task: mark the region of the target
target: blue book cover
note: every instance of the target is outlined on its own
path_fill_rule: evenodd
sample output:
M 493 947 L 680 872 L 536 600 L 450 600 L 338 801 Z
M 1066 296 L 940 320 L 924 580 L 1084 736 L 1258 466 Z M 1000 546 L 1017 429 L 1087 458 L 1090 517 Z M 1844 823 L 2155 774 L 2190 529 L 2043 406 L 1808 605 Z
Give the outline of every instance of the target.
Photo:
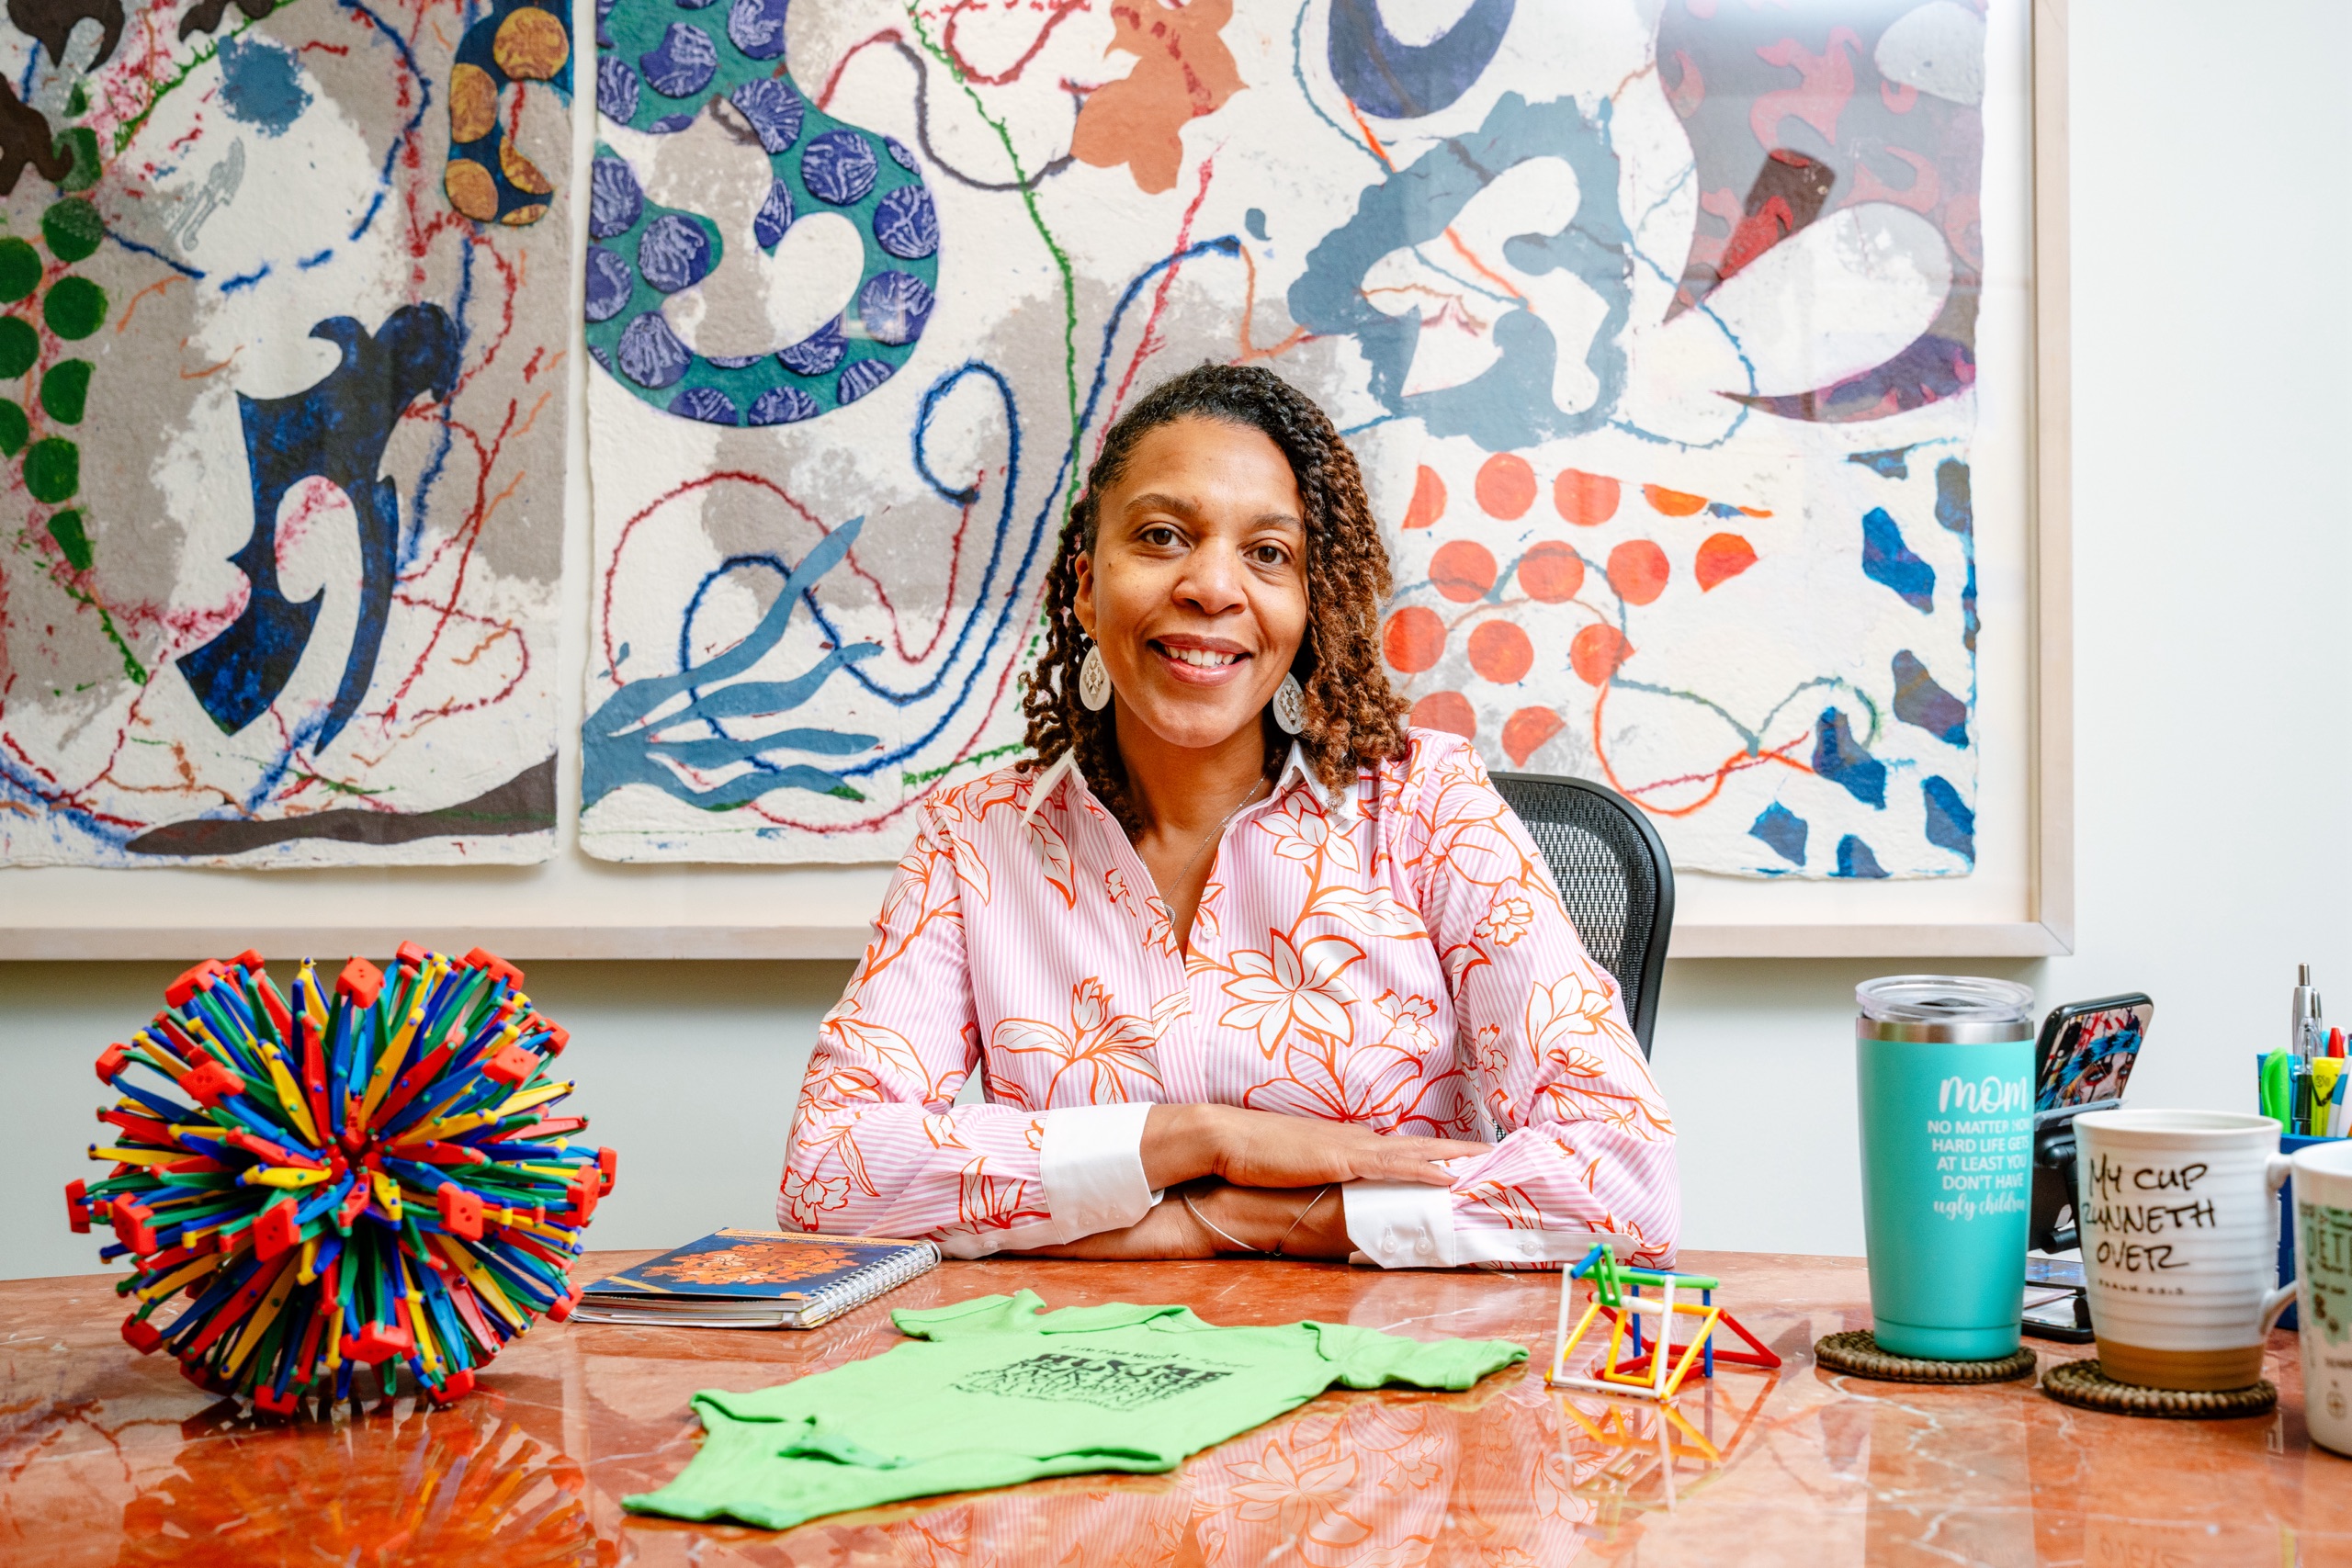
M 884 1280 L 895 1284 L 935 1266 L 939 1254 L 933 1244 L 897 1239 L 830 1235 L 726 1228 L 655 1258 L 601 1279 L 583 1291 L 586 1299 L 671 1298 L 686 1301 L 775 1302 L 782 1305 L 818 1302 L 856 1280 L 861 1285 Z

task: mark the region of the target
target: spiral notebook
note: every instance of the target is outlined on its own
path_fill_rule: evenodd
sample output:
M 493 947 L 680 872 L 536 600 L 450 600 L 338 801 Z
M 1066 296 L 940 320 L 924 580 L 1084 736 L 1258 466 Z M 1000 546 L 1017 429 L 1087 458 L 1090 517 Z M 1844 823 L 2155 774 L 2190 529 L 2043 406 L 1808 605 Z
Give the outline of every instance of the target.
M 571 1316 L 583 1321 L 659 1325 L 755 1328 L 811 1328 L 935 1268 L 942 1255 L 933 1242 L 750 1230 L 724 1229 L 655 1258 L 604 1278 L 584 1288 Z

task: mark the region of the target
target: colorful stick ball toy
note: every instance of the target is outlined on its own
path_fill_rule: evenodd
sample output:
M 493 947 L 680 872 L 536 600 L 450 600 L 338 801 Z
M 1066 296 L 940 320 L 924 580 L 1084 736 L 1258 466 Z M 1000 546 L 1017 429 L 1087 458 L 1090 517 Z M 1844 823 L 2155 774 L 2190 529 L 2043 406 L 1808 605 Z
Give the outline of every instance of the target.
M 392 978 L 355 956 L 324 989 L 311 961 L 300 964 L 288 1004 L 253 952 L 196 965 L 166 988 L 167 1012 L 97 1058 L 96 1074 L 123 1098 L 96 1114 L 117 1135 L 90 1156 L 114 1163 L 106 1178 L 67 1187 L 68 1219 L 77 1233 L 109 1223 L 119 1240 L 101 1258 L 133 1257 L 138 1270 L 116 1288 L 136 1304 L 122 1336 L 141 1352 L 168 1348 L 192 1382 L 285 1415 L 315 1394 L 325 1404 L 395 1393 L 400 1367 L 438 1404 L 470 1390 L 475 1373 L 541 1312 L 561 1322 L 580 1297 L 566 1277 L 596 1203 L 614 1183 L 615 1152 L 571 1145 L 586 1120 L 550 1112 L 573 1086 L 548 1074 L 569 1036 L 531 1007 L 519 969 L 480 949 L 456 959 L 402 944 Z M 167 1323 L 158 1315 L 175 1295 L 186 1303 Z

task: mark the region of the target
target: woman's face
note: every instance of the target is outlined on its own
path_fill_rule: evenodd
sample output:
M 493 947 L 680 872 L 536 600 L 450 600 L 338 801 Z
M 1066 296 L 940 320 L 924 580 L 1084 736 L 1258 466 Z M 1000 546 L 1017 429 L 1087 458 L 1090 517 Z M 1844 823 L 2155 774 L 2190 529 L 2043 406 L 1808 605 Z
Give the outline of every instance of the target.
M 1077 560 L 1077 618 L 1102 650 L 1125 719 L 1139 722 L 1170 745 L 1191 749 L 1213 748 L 1252 726 L 1290 669 L 1304 636 L 1307 615 L 1304 509 L 1289 462 L 1271 439 L 1252 427 L 1187 416 L 1153 429 L 1139 439 L 1119 480 L 1098 499 L 1096 544 Z

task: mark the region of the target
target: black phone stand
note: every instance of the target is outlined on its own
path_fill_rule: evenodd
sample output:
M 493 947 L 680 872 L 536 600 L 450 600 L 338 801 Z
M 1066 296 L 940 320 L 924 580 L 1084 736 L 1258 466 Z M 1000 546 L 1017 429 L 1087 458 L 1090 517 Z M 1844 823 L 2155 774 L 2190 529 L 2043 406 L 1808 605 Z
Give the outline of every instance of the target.
M 2030 1252 L 2054 1253 L 2075 1248 L 2080 1244 L 2076 1213 L 2076 1142 L 2072 1122 L 2076 1111 L 2071 1110 L 2036 1127 L 2034 1134 L 2031 1196 L 2028 1246 Z M 2074 1287 L 2071 1301 L 2071 1325 L 2027 1314 L 2020 1319 L 2023 1333 L 2066 1343 L 2088 1343 L 2093 1339 L 2086 1300 L 2081 1287 Z M 2064 1307 L 2062 1303 L 2050 1303 L 2036 1310 L 2046 1313 Z M 2112 1109 L 2112 1102 L 2079 1109 Z

